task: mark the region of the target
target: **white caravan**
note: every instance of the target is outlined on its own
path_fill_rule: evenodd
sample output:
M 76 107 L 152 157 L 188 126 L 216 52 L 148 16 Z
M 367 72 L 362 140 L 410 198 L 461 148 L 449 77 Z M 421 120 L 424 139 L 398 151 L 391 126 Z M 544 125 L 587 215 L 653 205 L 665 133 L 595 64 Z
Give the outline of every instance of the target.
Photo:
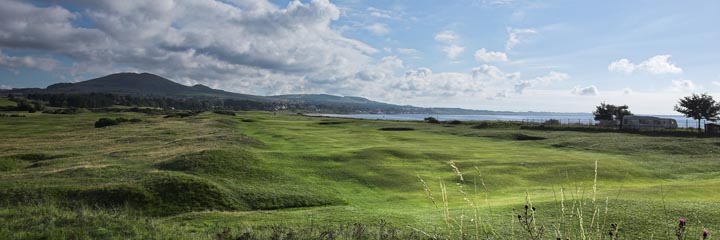
M 650 116 L 624 116 L 622 126 L 625 129 L 633 129 L 637 130 L 644 129 L 674 129 L 678 127 L 677 123 L 675 119 L 654 117 Z

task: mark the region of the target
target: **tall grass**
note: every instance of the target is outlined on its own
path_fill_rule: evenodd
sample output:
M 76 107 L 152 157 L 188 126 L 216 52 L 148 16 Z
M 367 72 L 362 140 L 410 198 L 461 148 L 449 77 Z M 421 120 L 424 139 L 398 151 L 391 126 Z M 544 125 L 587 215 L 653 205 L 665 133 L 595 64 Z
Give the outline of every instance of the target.
M 605 196 L 604 201 L 598 198 L 600 191 L 598 185 L 598 161 L 595 160 L 590 196 L 586 197 L 584 189 L 575 184 L 575 190 L 571 193 L 569 206 L 565 187 L 559 187 L 559 194 L 552 189 L 559 212 L 558 219 L 544 218 L 549 214 L 539 214 L 542 210 L 533 203 L 530 192 L 526 192 L 525 199 L 525 205 L 518 210 L 513 208 L 512 213 L 513 219 L 507 228 L 496 231 L 490 222 L 500 222 L 493 218 L 488 198 L 489 192 L 479 168 L 475 166 L 478 175 L 473 179 L 474 195 L 469 194 L 465 189 L 467 183 L 466 176 L 453 160 L 447 163 L 454 176 L 457 194 L 465 204 L 461 206 L 450 206 L 458 201 L 451 199 L 448 190 L 448 184 L 442 180 L 438 180 L 441 194 L 442 218 L 445 228 L 434 234 L 434 239 L 527 239 L 531 240 L 550 239 L 580 239 L 584 240 L 603 239 L 622 239 L 625 234 L 621 225 L 610 216 L 611 206 L 610 196 Z M 659 238 L 696 239 L 709 239 L 709 230 L 701 226 L 703 222 L 698 222 L 698 226 L 690 227 L 683 217 L 678 219 L 679 223 L 674 231 L 665 231 L 665 236 L 638 236 L 647 239 Z M 477 191 L 478 178 L 484 192 L 484 200 L 488 208 L 484 217 L 477 203 L 476 199 L 479 195 Z M 427 182 L 422 177 L 418 176 L 426 194 L 436 208 L 438 205 Z M 665 205 L 663 192 L 662 202 L 665 215 L 665 221 L 674 222 Z M 472 232 L 465 227 L 468 222 L 473 226 Z M 620 194 L 621 189 L 617 192 L 616 201 Z M 416 231 L 421 232 L 418 228 L 410 227 Z M 465 212 L 472 212 L 469 217 Z M 613 209 L 618 212 L 624 209 Z M 638 237 L 632 234 L 627 235 Z

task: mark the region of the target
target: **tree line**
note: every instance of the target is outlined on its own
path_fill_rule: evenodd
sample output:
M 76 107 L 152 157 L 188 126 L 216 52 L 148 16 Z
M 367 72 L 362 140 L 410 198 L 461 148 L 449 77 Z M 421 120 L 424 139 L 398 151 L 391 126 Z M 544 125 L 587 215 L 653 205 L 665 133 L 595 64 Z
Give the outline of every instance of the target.
M 408 110 L 401 107 L 387 107 L 379 108 L 349 104 L 312 104 L 303 102 L 281 101 L 276 102 L 202 97 L 168 97 L 123 95 L 108 93 L 69 94 L 59 93 L 27 93 L 19 96 L 11 94 L 7 95 L 9 100 L 17 102 L 18 106 L 8 110 L 34 112 L 43 110 L 46 106 L 58 108 L 77 108 L 96 109 L 109 108 L 115 106 L 150 107 L 154 108 L 199 111 L 230 110 L 237 111 L 247 111 L 251 110 L 264 111 L 293 110 L 297 111 L 341 113 L 375 112 L 394 113 L 404 113 Z

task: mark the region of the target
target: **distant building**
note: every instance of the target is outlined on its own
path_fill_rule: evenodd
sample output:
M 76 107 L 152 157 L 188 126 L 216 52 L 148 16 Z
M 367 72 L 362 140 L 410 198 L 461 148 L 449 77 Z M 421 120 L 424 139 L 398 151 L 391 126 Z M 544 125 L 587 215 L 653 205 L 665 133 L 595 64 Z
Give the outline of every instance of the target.
M 654 117 L 650 116 L 626 116 L 623 118 L 622 127 L 625 129 L 633 129 L 637 130 L 646 129 L 674 129 L 678 127 L 677 123 L 675 119 Z

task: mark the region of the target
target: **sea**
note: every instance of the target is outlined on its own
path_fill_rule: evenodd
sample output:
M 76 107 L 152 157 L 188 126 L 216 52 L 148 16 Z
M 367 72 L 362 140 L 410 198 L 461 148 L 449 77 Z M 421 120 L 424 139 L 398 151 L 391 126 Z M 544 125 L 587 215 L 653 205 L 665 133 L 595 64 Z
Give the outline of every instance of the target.
M 321 116 L 347 118 L 381 120 L 392 120 L 419 121 L 429 117 L 433 117 L 441 121 L 449 121 L 453 120 L 468 121 L 514 121 L 537 122 L 543 122 L 550 119 L 556 119 L 563 123 L 594 124 L 593 114 L 575 113 L 517 113 L 515 114 L 494 114 L 472 115 L 439 115 L 417 114 L 311 114 L 315 116 Z M 693 119 L 678 115 L 639 115 L 642 116 L 651 116 L 665 118 L 671 118 L 676 120 L 679 128 L 693 128 L 697 126 L 697 121 Z M 705 120 L 702 120 L 700 124 L 704 126 Z

